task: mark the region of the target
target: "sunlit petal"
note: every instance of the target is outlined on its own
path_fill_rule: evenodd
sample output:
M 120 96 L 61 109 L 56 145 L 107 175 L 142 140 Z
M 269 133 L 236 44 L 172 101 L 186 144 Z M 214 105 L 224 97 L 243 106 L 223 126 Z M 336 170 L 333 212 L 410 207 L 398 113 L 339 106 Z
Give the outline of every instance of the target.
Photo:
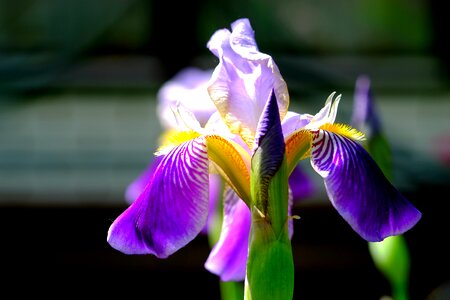
M 421 217 L 421 213 L 390 184 L 374 161 L 360 144 L 346 137 L 322 130 L 313 131 L 313 138 L 311 154 L 313 168 L 324 178 L 326 190 L 332 203 L 341 215 L 351 226 L 355 231 L 368 241 L 380 241 L 389 236 L 403 233 L 415 225 Z
M 247 256 L 248 254 L 248 244 L 251 222 L 251 214 L 249 209 L 246 204 L 242 201 L 232 189 L 227 188 L 224 197 L 224 219 L 219 240 L 213 248 L 205 264 L 206 269 L 215 274 L 220 276 L 222 281 L 242 281 L 245 277 Z
M 195 238 L 205 225 L 208 213 L 208 184 L 209 180 L 208 173 L 208 157 L 206 151 L 206 140 L 200 137 L 181 144 L 173 149 L 164 157 L 156 170 L 152 179 L 138 199 L 123 213 L 114 221 L 109 230 L 107 240 L 113 248 L 128 254 L 153 254 L 161 258 L 167 257 Z
M 220 114 L 232 133 L 239 134 L 248 145 L 252 148 L 258 122 L 272 89 L 274 89 L 277 98 L 281 119 L 286 114 L 289 101 L 287 87 L 277 67 L 269 55 L 259 52 L 254 37 L 254 33 L 247 19 L 240 19 L 232 24 L 233 31 L 231 33 L 225 29 L 216 32 L 208 43 L 208 47 L 219 59 L 219 63 L 212 75 L 208 91 Z
M 191 130 L 197 132 L 201 132 L 202 128 L 200 123 L 197 119 L 193 111 L 189 110 L 187 107 L 180 103 L 176 103 L 178 104 L 172 106 L 171 108 L 176 120 L 177 124 L 176 130 L 177 129 L 181 131 L 186 131 Z
M 309 129 L 316 129 L 323 125 L 328 123 L 333 124 L 336 118 L 338 106 L 341 98 L 341 95 L 339 95 L 335 98 L 334 99 L 335 92 L 334 92 L 329 95 L 329 96 L 326 101 L 325 106 L 312 118 L 310 123 L 304 128 Z
M 290 111 L 288 111 L 285 117 L 281 122 L 283 133 L 285 137 L 285 138 L 289 136 L 296 131 L 297 131 L 303 128 L 308 124 L 310 123 L 313 117 L 312 115 L 306 114 L 300 114 Z

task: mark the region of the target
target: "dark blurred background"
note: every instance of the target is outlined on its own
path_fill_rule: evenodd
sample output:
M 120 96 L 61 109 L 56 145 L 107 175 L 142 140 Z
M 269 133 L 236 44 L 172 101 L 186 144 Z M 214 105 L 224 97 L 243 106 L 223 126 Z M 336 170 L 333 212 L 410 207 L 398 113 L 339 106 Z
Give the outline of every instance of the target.
M 411 299 L 450 299 L 436 296 L 450 282 L 448 197 L 450 190 L 450 105 L 448 28 L 449 22 L 443 2 L 419 0 L 346 1 L 342 0 L 219 1 L 199 0 L 181 2 L 132 0 L 105 1 L 65 0 L 0 0 L 0 231 L 2 238 L 0 254 L 0 291 L 17 295 L 50 296 L 97 295 L 111 298 L 123 292 L 130 297 L 141 295 L 149 299 L 168 298 L 219 299 L 219 279 L 202 268 L 210 247 L 203 235 L 165 261 L 149 256 L 127 256 L 112 249 L 105 241 L 109 225 L 127 206 L 124 199 L 125 188 L 142 170 L 151 159 L 160 130 L 155 108 L 157 90 L 166 81 L 186 66 L 214 67 L 218 61 L 205 47 L 214 30 L 227 27 L 237 18 L 248 17 L 255 31 L 260 50 L 273 56 L 288 84 L 292 110 L 315 113 L 333 90 L 343 94 L 338 119 L 349 121 L 356 78 L 362 73 L 371 77 L 376 104 L 394 153 L 395 184 L 424 214 L 417 226 L 405 234 L 411 253 Z M 317 194 L 293 208 L 302 219 L 296 221 L 293 243 L 296 267 L 295 299 L 379 299 L 390 292 L 388 284 L 372 263 L 365 243 L 330 206 L 318 179 Z

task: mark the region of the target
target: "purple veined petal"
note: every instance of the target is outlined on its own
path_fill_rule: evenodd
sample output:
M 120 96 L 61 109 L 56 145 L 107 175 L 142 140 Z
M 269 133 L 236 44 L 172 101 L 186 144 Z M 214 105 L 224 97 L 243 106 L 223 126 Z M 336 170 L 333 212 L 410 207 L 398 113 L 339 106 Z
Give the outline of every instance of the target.
M 177 128 L 177 123 L 172 111 L 171 107 L 181 105 L 193 113 L 200 124 L 204 126 L 211 115 L 217 110 L 210 98 L 207 89 L 208 83 L 213 71 L 212 69 L 203 70 L 195 67 L 188 67 L 180 71 L 171 79 L 162 85 L 157 94 L 158 105 L 157 106 L 158 115 L 161 125 L 166 129 Z
M 113 222 L 108 231 L 107 241 L 112 247 L 126 254 L 153 254 L 160 258 L 165 258 L 184 246 L 197 236 L 206 224 L 208 209 L 208 184 L 209 180 L 208 171 L 208 158 L 206 150 L 206 143 L 204 137 L 199 137 L 185 142 L 174 148 L 163 158 L 155 171 L 150 183 L 145 187 L 144 191 L 135 202 Z
M 164 156 L 156 156 L 148 165 L 146 169 L 133 181 L 127 186 L 125 193 L 125 199 L 128 204 L 130 204 L 134 202 L 144 190 L 145 186 L 150 182 L 152 176 L 163 157 Z
M 289 186 L 292 193 L 292 197 L 294 202 L 300 201 L 311 196 L 315 192 L 315 188 L 313 180 L 308 175 L 303 169 L 299 163 L 294 169 L 290 175 L 288 181 L 289 179 Z
M 205 268 L 214 274 L 219 275 L 222 281 L 239 281 L 244 280 L 245 276 L 248 251 L 248 245 L 251 222 L 251 214 L 249 209 L 246 205 L 231 188 L 227 188 L 224 195 L 224 216 L 221 234 L 219 240 L 213 248 L 205 264 Z
M 324 179 L 326 189 L 331 202 L 340 214 L 361 237 L 372 242 L 380 241 L 389 236 L 401 234 L 413 227 L 421 217 L 421 213 L 391 185 L 374 161 L 362 146 L 356 142 L 345 137 L 323 130 L 313 131 L 313 139 L 311 155 L 311 163 L 313 167 Z
M 203 229 L 201 233 L 206 235 L 210 230 L 211 226 L 215 223 L 219 216 L 217 215 L 219 203 L 222 195 L 222 181 L 221 177 L 217 174 L 209 174 L 209 204 L 208 215 L 206 225 Z

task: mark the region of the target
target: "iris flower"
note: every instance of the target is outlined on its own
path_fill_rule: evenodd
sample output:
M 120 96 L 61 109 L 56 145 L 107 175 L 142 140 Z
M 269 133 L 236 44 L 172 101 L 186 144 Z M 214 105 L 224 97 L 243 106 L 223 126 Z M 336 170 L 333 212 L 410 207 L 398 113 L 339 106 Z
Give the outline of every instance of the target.
M 207 120 L 212 116 L 216 109 L 208 94 L 207 85 L 213 70 L 205 70 L 189 67 L 181 71 L 173 78 L 164 84 L 158 92 L 157 97 L 160 122 L 166 133 L 174 130 L 178 127 L 176 118 L 172 110 L 174 106 L 181 105 L 192 112 L 201 125 L 206 125 Z M 244 279 L 247 253 L 248 234 L 240 234 L 245 239 L 239 242 L 234 239 L 230 242 L 228 234 L 222 234 L 222 238 L 211 254 L 206 264 L 206 268 L 220 276 L 223 281 L 240 281 Z M 225 224 L 226 232 L 242 228 L 249 232 L 250 228 L 250 211 L 246 206 L 232 190 L 228 189 L 225 193 L 226 204 L 225 211 L 232 207 L 232 215 L 239 215 L 239 217 L 230 217 L 229 213 L 225 214 Z M 313 182 L 300 167 L 296 166 L 289 179 L 291 183 L 291 196 L 293 201 L 299 201 L 311 195 L 314 190 Z M 152 177 L 163 156 L 156 156 L 147 167 L 127 188 L 125 194 L 126 201 L 130 204 L 136 200 Z M 209 199 L 208 220 L 202 232 L 206 234 L 217 219 L 215 213 L 223 186 L 220 181 L 220 177 L 215 174 L 209 174 Z M 242 220 L 241 224 L 233 223 L 236 219 Z M 222 250 L 224 244 L 228 245 L 227 250 Z M 231 203 L 237 202 L 236 205 L 228 205 Z M 220 118 L 215 122 L 221 122 Z
M 219 174 L 226 183 L 224 198 L 224 221 L 220 238 L 207 260 L 206 267 L 212 272 L 221 275 L 222 280 L 241 280 L 245 275 L 245 263 L 248 253 L 251 217 L 250 209 L 253 213 L 259 204 L 256 196 L 267 193 L 271 180 L 281 164 L 286 164 L 287 173 L 291 174 L 301 159 L 310 159 L 313 169 L 323 178 L 330 201 L 340 214 L 358 234 L 368 241 L 379 241 L 388 236 L 402 233 L 411 228 L 420 218 L 420 212 L 391 185 L 370 156 L 359 143 L 363 138 L 363 134 L 347 125 L 334 124 L 340 96 L 334 97 L 334 93 L 329 96 L 324 107 L 315 115 L 288 112 L 289 96 L 286 83 L 272 57 L 259 51 L 254 36 L 254 32 L 248 19 L 240 19 L 231 24 L 232 32 L 227 29 L 217 30 L 208 43 L 208 47 L 219 61 L 208 83 L 208 92 L 217 110 L 203 127 L 196 119 L 193 113 L 181 106 L 175 110 L 178 121 L 178 130 L 170 134 L 157 153 L 160 157 L 160 162 L 141 194 L 113 223 L 109 229 L 107 239 L 112 247 L 127 254 L 152 254 L 164 259 L 186 245 L 200 233 L 206 222 L 208 214 L 209 173 Z M 284 213 L 289 227 L 289 236 L 292 236 L 292 219 L 288 208 Z M 261 179 L 257 186 L 250 180 L 254 173 L 261 174 Z M 266 211 L 260 211 L 261 217 L 265 217 Z

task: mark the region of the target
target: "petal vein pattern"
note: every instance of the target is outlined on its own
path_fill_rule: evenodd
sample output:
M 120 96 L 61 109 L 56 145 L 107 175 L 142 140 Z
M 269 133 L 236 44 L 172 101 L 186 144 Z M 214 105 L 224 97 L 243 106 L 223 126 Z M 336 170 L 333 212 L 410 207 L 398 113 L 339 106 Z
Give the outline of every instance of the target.
M 114 221 L 109 230 L 107 239 L 113 248 L 128 254 L 153 254 L 160 258 L 165 258 L 184 246 L 197 236 L 205 225 L 208 213 L 209 182 L 208 169 L 208 158 L 206 150 L 206 142 L 203 136 L 181 144 L 170 151 L 162 160 L 155 172 L 150 182 L 137 200 L 120 216 Z
M 347 137 L 323 130 L 315 130 L 313 134 L 313 138 L 311 154 L 311 163 L 314 169 L 323 177 L 328 195 L 333 205 L 354 230 L 368 241 L 380 241 L 388 236 L 400 234 L 408 230 L 416 224 L 421 216 L 420 212 L 391 185 L 374 161 L 361 145 Z

